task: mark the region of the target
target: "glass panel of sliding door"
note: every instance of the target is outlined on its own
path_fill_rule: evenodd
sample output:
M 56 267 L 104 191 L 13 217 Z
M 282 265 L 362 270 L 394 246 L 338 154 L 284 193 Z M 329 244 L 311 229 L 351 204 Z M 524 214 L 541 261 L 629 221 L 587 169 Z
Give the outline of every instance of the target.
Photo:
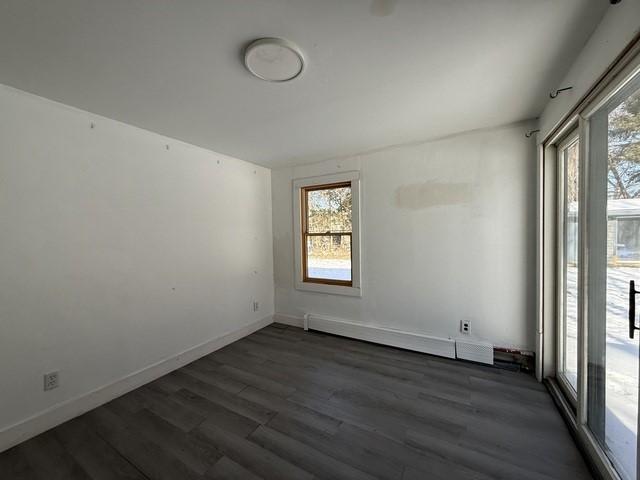
M 578 274 L 579 268 L 578 259 L 579 231 L 578 227 L 579 209 L 579 140 L 577 132 L 570 135 L 558 146 L 559 186 L 560 197 L 559 222 L 558 228 L 559 236 L 559 242 L 558 249 L 560 262 L 558 271 L 560 288 L 558 333 L 560 338 L 559 347 L 558 377 L 567 395 L 575 402 L 577 389 L 578 367 Z
M 589 118 L 589 181 L 587 202 L 588 276 L 587 397 L 587 425 L 623 479 L 636 479 L 638 403 L 638 332 L 631 338 L 629 310 L 636 294 L 630 293 L 630 282 L 635 280 L 640 290 L 640 75 L 617 93 Z

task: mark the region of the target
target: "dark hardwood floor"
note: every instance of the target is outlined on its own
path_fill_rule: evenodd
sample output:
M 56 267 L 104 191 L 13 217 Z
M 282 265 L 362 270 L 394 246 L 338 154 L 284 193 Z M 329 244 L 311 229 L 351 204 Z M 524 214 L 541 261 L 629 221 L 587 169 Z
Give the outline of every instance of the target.
M 0 479 L 13 479 L 268 479 L 478 479 L 591 479 L 580 454 L 545 388 L 528 375 L 414 353 L 275 324 L 264 329 L 103 406 L 0 454 Z

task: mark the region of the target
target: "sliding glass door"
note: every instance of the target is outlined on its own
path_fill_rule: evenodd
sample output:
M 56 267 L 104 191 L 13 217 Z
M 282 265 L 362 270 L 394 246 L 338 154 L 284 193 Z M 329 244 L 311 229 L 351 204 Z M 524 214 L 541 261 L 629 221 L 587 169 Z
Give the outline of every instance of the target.
M 558 365 L 557 376 L 566 394 L 575 406 L 577 391 L 578 369 L 578 309 L 579 235 L 578 223 L 579 213 L 579 137 L 577 131 L 567 136 L 558 146 L 558 188 L 559 192 L 558 257 L 559 261 L 558 280 L 560 287 L 558 333 L 560 340 L 558 347 Z
M 614 93 L 588 117 L 588 184 L 586 200 L 586 250 L 588 268 L 587 281 L 587 310 L 586 371 L 586 426 L 623 480 L 638 478 L 637 470 L 638 442 L 638 332 L 634 332 L 632 326 L 635 321 L 632 310 L 636 295 L 629 287 L 634 281 L 640 291 L 640 74 Z

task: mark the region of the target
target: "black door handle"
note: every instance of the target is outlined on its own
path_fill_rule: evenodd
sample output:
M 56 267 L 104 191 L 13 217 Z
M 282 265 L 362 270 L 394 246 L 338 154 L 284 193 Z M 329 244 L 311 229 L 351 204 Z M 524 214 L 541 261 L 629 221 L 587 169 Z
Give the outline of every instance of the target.
M 629 318 L 628 316 L 629 324 L 629 338 L 634 339 L 634 330 L 640 330 L 640 328 L 635 325 L 635 295 L 640 293 L 640 291 L 635 289 L 635 282 L 631 279 L 629 287 Z

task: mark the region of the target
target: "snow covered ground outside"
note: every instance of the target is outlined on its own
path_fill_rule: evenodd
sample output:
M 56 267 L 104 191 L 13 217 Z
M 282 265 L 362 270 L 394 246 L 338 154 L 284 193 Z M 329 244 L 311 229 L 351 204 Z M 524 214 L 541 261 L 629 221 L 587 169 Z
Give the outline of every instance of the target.
M 606 405 L 605 424 L 606 446 L 619 464 L 619 468 L 625 472 L 628 478 L 635 478 L 638 392 L 638 359 L 639 345 L 638 341 L 639 331 L 633 341 L 628 335 L 628 299 L 629 281 L 634 280 L 640 283 L 640 268 L 630 267 L 609 267 L 607 276 L 606 376 Z M 577 367 L 577 330 L 575 322 L 568 319 L 575 319 L 576 298 L 567 298 L 567 366 L 575 371 Z M 576 269 L 571 267 L 567 273 L 567 286 L 569 291 L 576 292 Z
M 308 273 L 310 277 L 315 278 L 329 279 L 346 280 L 351 280 L 351 261 L 348 259 L 322 259 L 311 257 L 309 257 L 308 264 Z

